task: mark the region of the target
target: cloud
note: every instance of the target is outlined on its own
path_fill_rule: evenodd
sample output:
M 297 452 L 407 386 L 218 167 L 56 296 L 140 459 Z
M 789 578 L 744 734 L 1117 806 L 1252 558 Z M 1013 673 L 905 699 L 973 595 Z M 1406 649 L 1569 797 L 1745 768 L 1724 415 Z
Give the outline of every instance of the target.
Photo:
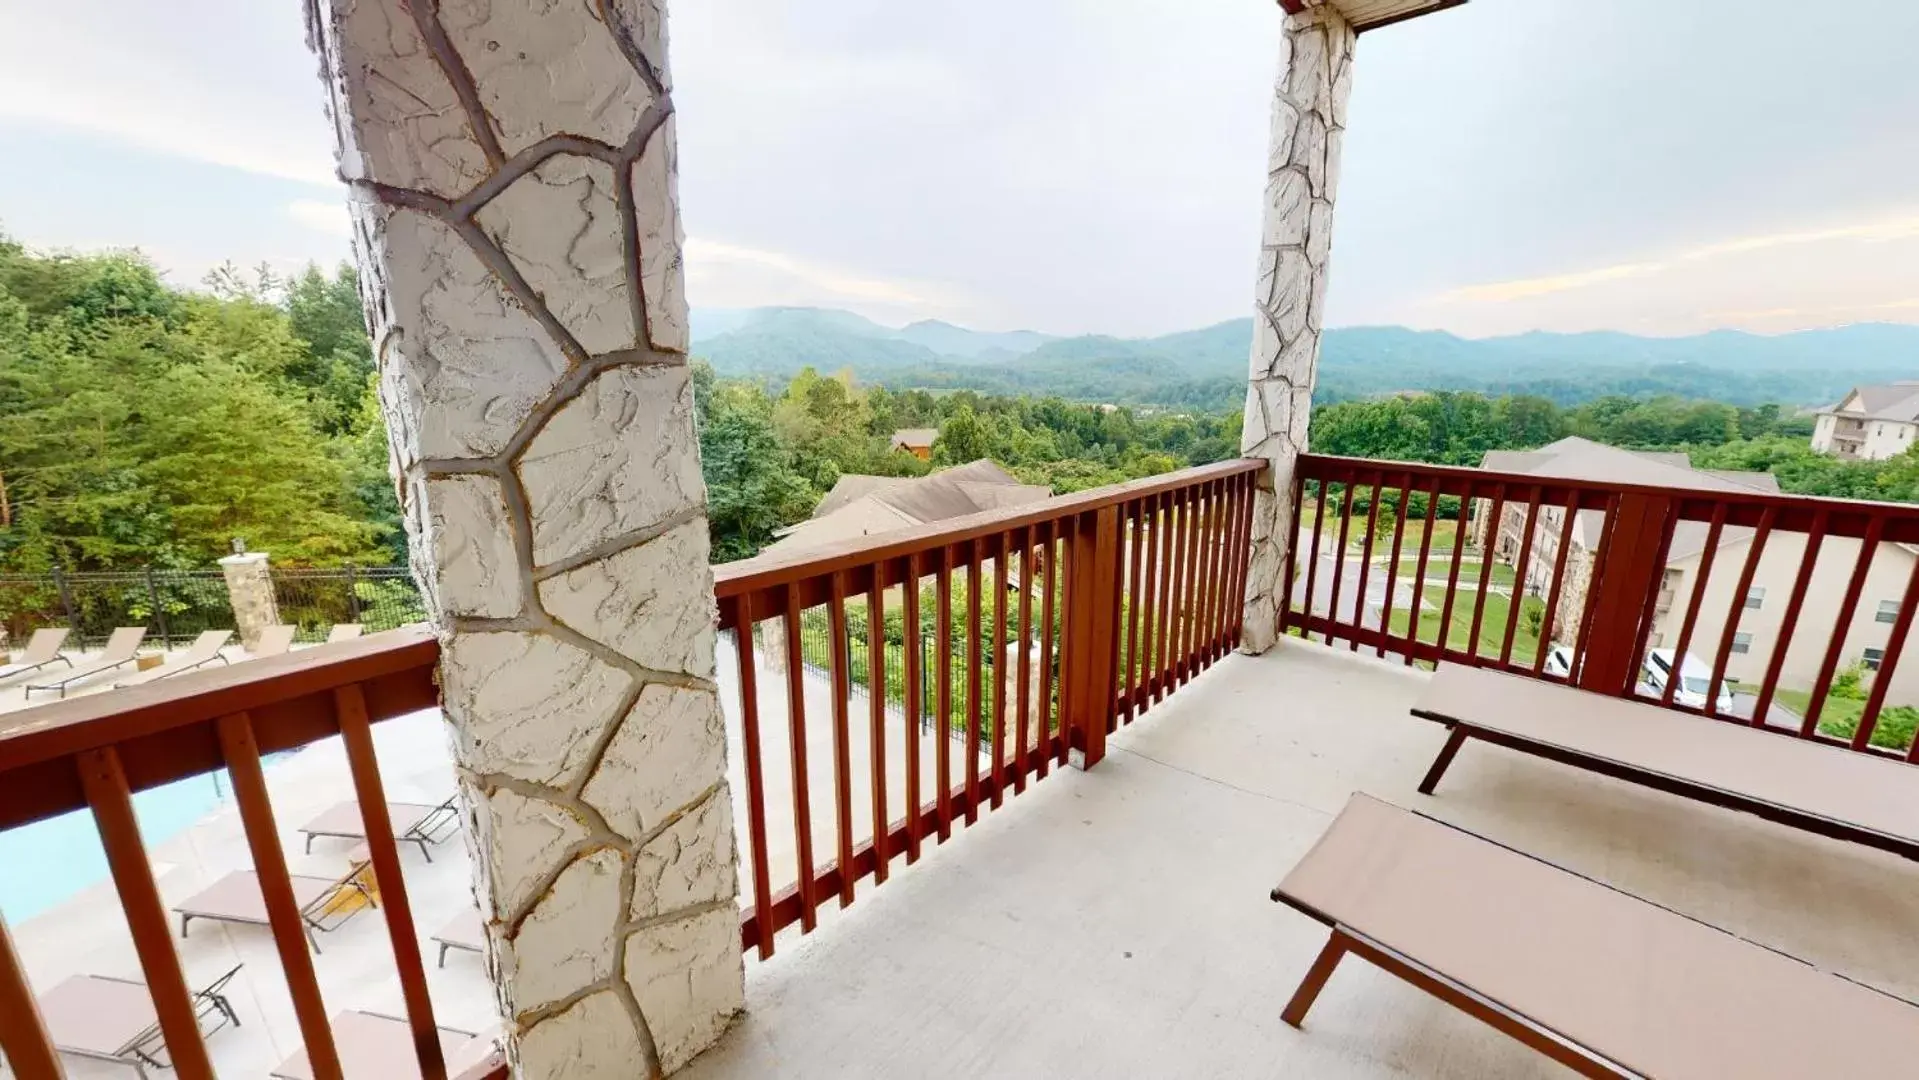
M 972 306 L 951 286 L 902 279 L 874 277 L 790 254 L 691 236 L 685 246 L 689 293 L 696 307 L 738 307 L 772 305 L 844 306 L 882 320 L 892 318 L 959 317 Z
M 346 208 L 341 203 L 302 199 L 289 203 L 286 208 L 288 215 L 301 225 L 329 235 L 347 239 L 352 238 L 352 224 Z

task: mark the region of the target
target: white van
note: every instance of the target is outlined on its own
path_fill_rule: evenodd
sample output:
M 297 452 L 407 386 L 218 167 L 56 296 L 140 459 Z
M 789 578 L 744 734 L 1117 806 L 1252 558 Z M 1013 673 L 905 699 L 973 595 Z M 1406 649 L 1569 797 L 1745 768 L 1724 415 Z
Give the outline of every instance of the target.
M 1672 699 L 1677 703 L 1698 708 L 1706 708 L 1712 670 L 1688 652 L 1679 663 L 1679 682 Z M 1671 649 L 1657 648 L 1649 651 L 1641 672 L 1645 685 L 1650 688 L 1655 696 L 1662 696 L 1675 665 L 1675 651 Z M 1719 713 L 1731 712 L 1733 696 L 1722 681 L 1717 691 L 1715 707 Z

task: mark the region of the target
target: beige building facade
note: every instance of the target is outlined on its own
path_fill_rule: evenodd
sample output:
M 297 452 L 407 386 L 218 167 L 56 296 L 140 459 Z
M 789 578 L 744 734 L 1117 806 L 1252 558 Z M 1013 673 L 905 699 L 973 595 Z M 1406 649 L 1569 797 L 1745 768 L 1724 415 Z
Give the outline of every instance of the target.
M 1890 384 L 1856 387 L 1842 401 L 1818 415 L 1810 445 L 1815 451 L 1846 459 L 1884 460 L 1905 452 L 1919 442 L 1919 381 L 1903 381 Z

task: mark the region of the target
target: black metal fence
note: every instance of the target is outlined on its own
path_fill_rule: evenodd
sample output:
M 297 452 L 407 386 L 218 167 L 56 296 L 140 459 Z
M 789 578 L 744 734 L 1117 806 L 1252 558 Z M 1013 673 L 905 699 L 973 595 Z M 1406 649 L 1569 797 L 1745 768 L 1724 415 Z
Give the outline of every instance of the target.
M 188 641 L 204 630 L 234 627 L 234 617 L 222 572 L 145 569 L 130 571 L 0 575 L 0 625 L 4 625 L 9 643 L 22 644 L 36 628 L 70 627 L 69 645 L 83 649 L 101 646 L 117 626 L 146 626 L 149 643 L 170 647 Z
M 322 642 L 334 624 L 360 623 L 368 634 L 426 620 L 426 613 L 421 593 L 407 567 L 354 567 L 328 569 L 270 568 L 280 622 L 298 626 L 297 642 Z

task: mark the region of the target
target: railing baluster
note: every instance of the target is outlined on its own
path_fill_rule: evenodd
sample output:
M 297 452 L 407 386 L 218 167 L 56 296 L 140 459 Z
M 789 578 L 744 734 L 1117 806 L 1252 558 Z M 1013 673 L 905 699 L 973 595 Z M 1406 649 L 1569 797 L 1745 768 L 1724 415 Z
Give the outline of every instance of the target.
M 1190 612 L 1192 590 L 1194 547 L 1193 538 L 1196 510 L 1192 488 L 1181 490 L 1177 497 L 1179 517 L 1176 531 L 1175 574 L 1173 605 L 1171 664 L 1169 679 L 1169 692 L 1185 684 L 1187 671 L 1187 644 L 1191 621 Z
M 1242 639 L 1248 577 L 1252 547 L 1251 533 L 1256 493 L 1256 474 L 1243 474 L 1238 477 L 1240 492 L 1240 512 L 1238 522 L 1229 548 L 1234 560 L 1233 585 L 1229 594 L 1229 616 L 1225 652 L 1237 648 Z M 1284 626 L 1285 599 L 1282 595 L 1280 626 Z M 1289 559 L 1292 547 L 1288 544 Z M 1286 586 L 1290 590 L 1290 579 Z
M 1060 645 L 1059 709 L 1057 723 L 1056 763 L 1063 766 L 1069 762 L 1072 720 L 1078 715 L 1077 695 L 1082 691 L 1070 659 L 1082 646 L 1077 639 L 1081 632 L 1081 620 L 1075 616 L 1079 609 L 1082 576 L 1078 567 L 1082 546 L 1079 538 L 1080 524 L 1078 514 L 1063 518 L 1060 552 L 1064 577 L 1061 584 L 1059 613 Z
M 939 838 L 943 843 L 950 838 L 953 818 L 951 754 L 953 702 L 952 653 L 953 634 L 952 617 L 952 548 L 943 546 L 939 550 L 939 562 L 936 575 L 936 633 L 938 692 L 938 711 L 936 750 L 936 769 L 939 781 L 937 800 Z
M 131 800 L 129 785 L 117 750 L 111 746 L 82 752 L 73 760 L 93 815 L 174 1069 L 181 1080 L 213 1080 L 214 1075 L 180 961 L 173 944 L 167 916 L 143 844 Z
M 1354 632 L 1349 638 L 1349 651 L 1357 652 L 1359 647 L 1359 630 L 1364 629 L 1371 559 L 1373 551 L 1374 537 L 1378 523 L 1379 504 L 1384 476 L 1383 472 L 1375 472 L 1369 497 L 1365 535 L 1361 542 L 1362 548 L 1360 565 L 1356 586 L 1357 595 L 1353 623 Z M 1382 605 L 1382 622 L 1384 617 L 1384 610 L 1386 605 Z
M 1273 527 L 1291 530 L 1289 535 L 1284 538 L 1286 557 L 1283 591 L 1279 598 L 1277 632 L 1281 637 L 1287 633 L 1293 621 L 1292 613 L 1293 591 L 1298 581 L 1297 556 L 1303 519 L 1306 464 L 1296 461 L 1291 486 L 1291 514 Z
M 1755 726 L 1763 725 L 1770 709 L 1787 653 L 1790 647 L 1823 540 L 1829 526 L 1828 511 L 1822 508 L 1815 514 L 1800 565 L 1777 638 L 1777 643 L 1769 660 L 1755 705 L 1753 722 Z M 1822 688 L 1815 686 L 1813 690 L 1816 697 Z M 1810 730 L 1802 727 L 1802 735 L 1810 734 Z
M 837 865 L 839 872 L 839 899 L 842 910 L 855 900 L 852 867 L 854 844 L 850 750 L 850 663 L 848 629 L 845 613 L 846 582 L 844 573 L 836 572 L 830 576 L 828 613 L 831 638 L 831 656 L 833 764 L 837 834 Z
M 362 690 L 358 685 L 348 685 L 334 690 L 336 716 L 360 808 L 376 884 L 379 890 L 407 1015 L 423 1080 L 445 1080 L 446 1069 L 413 920 L 370 728 L 369 716 Z
M 979 759 L 981 747 L 982 670 L 982 601 L 980 540 L 968 542 L 967 583 L 967 656 L 968 678 L 966 689 L 966 819 L 969 826 L 977 821 L 980 800 L 979 779 Z
M 1511 668 L 1511 658 L 1525 596 L 1523 578 L 1529 566 L 1542 494 L 1539 484 L 1530 489 L 1520 548 L 1517 554 L 1509 600 L 1509 608 L 1499 660 L 1500 668 L 1505 669 Z M 1497 538 L 1502 522 L 1496 518 L 1492 523 L 1492 531 L 1489 535 L 1488 550 L 1484 553 L 1489 564 L 1497 549 Z M 1543 651 L 1543 642 L 1535 640 L 1535 653 Z
M 1728 515 L 1729 504 L 1722 502 L 1715 506 L 1705 541 L 1700 554 L 1698 572 L 1676 644 L 1675 653 L 1683 670 L 1684 657 L 1688 656 L 1699 613 L 1703 605 L 1711 570 L 1716 558 L 1718 547 Z M 1661 696 L 1662 706 L 1671 706 L 1679 681 L 1675 678 L 1668 678 Z M 1707 697 L 1716 696 L 1716 687 Z
M 1394 605 L 1399 567 L 1403 546 L 1403 535 L 1407 521 L 1412 474 L 1410 470 L 1404 473 L 1396 500 L 1392 539 L 1379 626 L 1379 637 L 1376 647 L 1376 658 L 1384 659 L 1390 634 L 1390 618 Z M 1416 626 L 1417 611 L 1409 609 L 1408 618 Z
M 1053 721 L 1053 700 L 1054 690 L 1053 667 L 1055 620 L 1055 582 L 1058 554 L 1058 522 L 1052 521 L 1045 524 L 1046 534 L 1040 568 L 1043 576 L 1042 611 L 1039 666 L 1040 682 L 1036 740 L 1044 752 L 1038 755 L 1037 769 L 1039 778 L 1046 777 L 1053 755 L 1053 740 L 1056 727 Z M 1059 759 L 1064 760 L 1063 749 Z
M 4 1056 L 12 1071 L 23 1080 L 59 1080 L 64 1073 L 4 919 L 0 916 L 0 1056 Z
M 1415 577 L 1408 612 L 1407 646 L 1404 659 L 1406 667 L 1414 664 L 1424 607 L 1424 593 L 1432 543 L 1438 520 L 1440 478 L 1435 474 L 1426 491 L 1427 510 L 1422 527 L 1422 537 L 1415 570 Z
M 1540 676 L 1543 672 L 1543 667 L 1555 638 L 1559 605 L 1578 512 L 1578 491 L 1569 489 L 1562 515 L 1561 529 L 1556 548 L 1553 571 L 1548 590 L 1548 597 L 1542 621 L 1542 639 L 1533 664 L 1533 675 Z M 1563 678 L 1568 682 L 1573 679 L 1570 669 Z
M 1006 673 L 1005 669 L 1007 645 L 1007 557 L 1010 549 L 1008 533 L 1000 533 L 993 542 L 994 558 L 993 584 L 994 592 L 992 646 L 993 650 L 991 703 L 992 707 L 992 781 L 991 806 L 997 810 L 1002 804 L 1006 782 L 1005 769 Z
M 1162 700 L 1172 689 L 1176 649 L 1174 594 L 1179 574 L 1176 513 L 1178 493 L 1163 494 L 1159 525 L 1161 557 L 1156 660 L 1153 698 L 1156 703 Z
M 1868 747 L 1891 684 L 1896 665 L 1904 650 L 1913 621 L 1915 608 L 1919 606 L 1919 561 L 1915 561 L 1890 634 L 1879 669 L 1876 673 L 1851 743 L 1854 749 L 1863 750 Z M 1908 762 L 1919 762 L 1919 738 L 1915 738 L 1905 757 Z
M 749 874 L 752 887 L 755 916 L 755 942 L 762 960 L 773 956 L 775 931 L 767 850 L 764 779 L 759 727 L 757 677 L 758 660 L 755 655 L 753 593 L 738 597 L 735 606 L 736 663 L 741 697 L 741 722 L 743 767 L 746 790 L 748 840 L 751 851 Z
M 1442 602 L 1442 610 L 1437 634 L 1438 654 L 1443 660 L 1451 650 L 1450 640 L 1453 621 L 1454 605 L 1466 541 L 1466 525 L 1473 496 L 1474 484 L 1469 480 L 1465 485 L 1454 520 L 1454 534 L 1449 572 Z
M 1238 477 L 1221 480 L 1223 514 L 1216 538 L 1218 550 L 1216 559 L 1218 586 L 1216 590 L 1212 631 L 1211 662 L 1218 662 L 1230 649 L 1227 639 L 1233 607 L 1240 600 L 1232 589 L 1236 578 L 1235 540 L 1238 536 L 1241 504 L 1239 496 Z
M 1724 685 L 1726 671 L 1751 584 L 1776 519 L 1777 509 L 1769 506 L 1763 511 L 1748 547 L 1747 560 L 1743 566 L 1732 596 L 1725 628 L 1717 650 L 1712 677 L 1706 697 L 1705 715 L 1717 716 L 1717 699 L 1720 688 Z M 1763 715 L 1755 710 L 1755 718 L 1763 721 Z
M 907 806 L 907 863 L 912 865 L 920 858 L 923 830 L 923 810 L 920 785 L 922 725 L 921 711 L 923 690 L 921 664 L 922 638 L 920 624 L 920 575 L 919 554 L 906 556 L 902 584 L 904 695 L 905 798 Z
M 1161 498 L 1156 493 L 1143 501 L 1139 527 L 1145 535 L 1145 566 L 1143 572 L 1143 598 L 1136 597 L 1143 625 L 1140 641 L 1143 658 L 1139 683 L 1139 712 L 1143 713 L 1158 696 L 1158 651 L 1155 646 L 1157 622 L 1156 583 L 1158 572 L 1158 555 L 1162 534 L 1158 523 Z
M 1651 587 L 1647 588 L 1638 613 L 1638 627 L 1633 644 L 1632 659 L 1636 669 L 1645 663 L 1652 627 L 1656 618 L 1658 597 L 1663 590 L 1665 572 L 1671 547 L 1679 522 L 1679 518 L 1675 508 L 1663 521 L 1651 571 Z M 1632 679 L 1631 695 L 1637 696 L 1638 676 L 1636 672 Z
M 870 779 L 873 831 L 872 841 L 875 885 L 884 884 L 888 878 L 890 813 L 888 807 L 886 780 L 886 642 L 883 591 L 883 564 L 873 564 L 867 593 L 870 751 Z
M 1573 682 L 1579 683 L 1583 674 L 1583 665 L 1591 643 L 1591 629 L 1597 614 L 1600 599 L 1599 590 L 1611 548 L 1615 529 L 1619 522 L 1620 495 L 1614 494 L 1610 498 L 1603 518 L 1598 545 L 1592 559 L 1584 596 L 1577 638 L 1572 649 L 1571 677 Z
M 1123 511 L 1122 521 L 1130 524 L 1130 556 L 1127 561 L 1128 583 L 1123 602 L 1126 622 L 1125 651 L 1125 665 L 1120 682 L 1124 697 L 1122 715 L 1125 722 L 1130 723 L 1134 717 L 1139 696 L 1138 674 L 1142 669 L 1139 654 L 1140 606 L 1144 513 L 1145 501 L 1141 499 L 1131 504 Z
M 1810 737 L 1815 731 L 1840 660 L 1852 621 L 1883 532 L 1885 518 L 1874 513 L 1869 520 L 1858 557 L 1836 618 L 1827 653 L 1812 688 L 1807 711 L 1802 723 L 1800 735 Z
M 796 889 L 799 901 L 802 932 L 811 932 L 817 924 L 817 900 L 815 892 L 817 869 L 813 856 L 805 709 L 805 671 L 801 637 L 802 625 L 798 582 L 787 586 L 784 618 L 789 732 L 788 737 L 793 801 L 797 876 Z
M 217 723 L 217 733 L 238 806 L 273 937 L 311 1070 L 317 1080 L 341 1080 L 342 1069 L 310 953 L 306 930 L 295 899 L 269 796 L 250 717 L 245 712 L 223 716 Z
M 1341 586 L 1345 562 L 1354 491 L 1357 484 L 1355 475 L 1347 478 L 1343 485 L 1337 539 L 1332 553 L 1333 565 L 1330 589 L 1329 617 L 1324 636 L 1325 645 L 1333 645 L 1335 637 L 1335 631 L 1343 622 L 1340 612 Z
M 1014 781 L 1017 791 L 1023 792 L 1026 786 L 1029 761 L 1029 736 L 1031 721 L 1030 697 L 1032 689 L 1031 654 L 1032 638 L 1032 594 L 1036 528 L 1030 524 L 1023 530 L 1020 554 L 1019 594 L 1018 610 L 1019 642 L 1016 681 L 1016 745 L 1014 757 Z
M 1202 527 L 1201 587 L 1199 609 L 1195 618 L 1194 669 L 1195 675 L 1211 662 L 1217 637 L 1216 624 L 1216 607 L 1220 591 L 1219 560 L 1225 508 L 1223 484 L 1215 482 L 1205 485 L 1206 509 Z
M 1491 595 L 1493 555 L 1499 520 L 1503 514 L 1506 497 L 1506 484 L 1500 483 L 1494 487 L 1494 495 L 1487 521 L 1487 529 L 1480 553 L 1481 563 L 1477 593 L 1470 622 L 1467 649 L 1470 657 L 1476 662 L 1480 657 L 1480 639 L 1486 608 Z M 1456 546 L 1461 540 L 1456 536 Z

